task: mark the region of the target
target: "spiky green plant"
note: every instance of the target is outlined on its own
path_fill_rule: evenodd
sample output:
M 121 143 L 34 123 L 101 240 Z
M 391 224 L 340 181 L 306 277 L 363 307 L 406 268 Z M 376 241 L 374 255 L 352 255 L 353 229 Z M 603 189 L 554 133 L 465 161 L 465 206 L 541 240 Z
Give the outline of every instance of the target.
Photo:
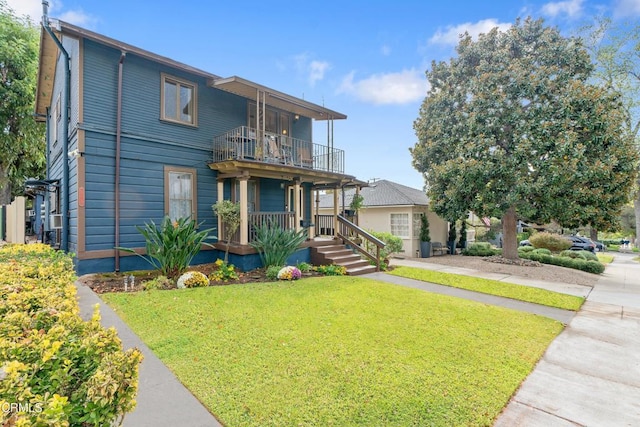
M 304 242 L 307 236 L 305 230 L 296 231 L 291 229 L 286 230 L 275 224 L 270 221 L 267 221 L 256 227 L 256 236 L 254 241 L 250 245 L 257 250 L 262 261 L 265 267 L 286 265 L 287 258 L 293 254 L 301 243 Z
M 188 218 L 180 218 L 173 222 L 169 217 L 165 216 L 159 226 L 152 220 L 143 227 L 135 226 L 145 239 L 146 256 L 139 254 L 132 249 L 120 247 L 116 248 L 140 256 L 155 268 L 161 271 L 162 275 L 174 279 L 180 276 L 190 264 L 192 260 L 199 252 L 202 245 L 213 246 L 204 241 L 210 238 L 210 233 L 214 228 L 197 231 L 198 224 L 193 220 Z

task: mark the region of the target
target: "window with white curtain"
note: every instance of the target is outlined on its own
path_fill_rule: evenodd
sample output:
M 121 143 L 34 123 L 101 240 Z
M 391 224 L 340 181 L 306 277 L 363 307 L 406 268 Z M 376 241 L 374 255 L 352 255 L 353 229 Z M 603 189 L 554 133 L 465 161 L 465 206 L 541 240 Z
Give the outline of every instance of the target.
M 194 169 L 174 168 L 167 166 L 165 169 L 165 212 L 173 222 L 180 218 L 189 218 L 197 220 L 196 197 L 196 172 Z
M 409 213 L 391 213 L 390 216 L 390 229 L 392 234 L 399 237 L 405 238 L 409 238 L 410 225 L 409 224 Z

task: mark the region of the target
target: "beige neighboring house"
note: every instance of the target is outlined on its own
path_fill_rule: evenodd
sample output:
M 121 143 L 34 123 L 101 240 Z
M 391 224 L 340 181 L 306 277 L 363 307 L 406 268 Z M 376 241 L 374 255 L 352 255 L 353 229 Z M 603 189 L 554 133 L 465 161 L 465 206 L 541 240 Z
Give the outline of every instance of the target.
M 363 207 L 358 213 L 358 223 L 361 228 L 378 232 L 389 232 L 403 239 L 404 256 L 419 257 L 420 244 L 419 240 L 420 226 L 420 217 L 422 213 L 427 213 L 429 221 L 431 241 L 446 244 L 448 232 L 448 222 L 442 219 L 434 213 L 428 210 L 429 200 L 423 191 L 409 187 L 387 180 L 378 180 L 361 189 L 360 193 L 363 197 Z M 329 215 L 333 213 L 333 194 L 325 194 L 320 196 L 318 208 L 320 215 Z M 351 188 L 344 191 L 344 208 L 348 209 L 356 189 Z M 341 193 L 338 193 L 339 213 L 343 208 L 343 198 Z

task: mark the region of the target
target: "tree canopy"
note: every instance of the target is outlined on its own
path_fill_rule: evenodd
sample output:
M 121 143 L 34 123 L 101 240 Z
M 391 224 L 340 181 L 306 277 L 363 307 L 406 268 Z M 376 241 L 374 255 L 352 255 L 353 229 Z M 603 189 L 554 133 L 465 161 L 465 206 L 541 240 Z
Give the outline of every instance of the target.
M 45 162 L 45 152 L 44 127 L 34 120 L 34 104 L 36 88 L 39 37 L 37 29 L 25 18 L 17 17 L 4 0 L 0 0 L 0 150 L 0 204 L 10 203 L 12 195 L 22 194 L 25 178 L 30 177 L 40 177 L 44 174 Z
M 612 87 L 622 94 L 625 117 L 624 128 L 635 141 L 636 147 L 640 153 L 640 25 L 637 21 L 625 22 L 615 22 L 605 18 L 599 18 L 596 23 L 584 29 L 586 43 L 595 63 L 594 79 L 601 83 Z M 635 211 L 635 223 L 636 245 L 640 245 L 640 191 L 640 173 L 636 182 L 634 199 Z M 640 162 L 637 167 L 640 171 Z
M 562 37 L 557 29 L 544 26 L 542 20 L 516 21 L 505 33 L 496 28 L 474 40 L 467 34 L 461 37 L 456 56 L 448 62 L 434 62 L 427 74 L 430 87 L 414 125 L 418 141 L 411 150 L 414 167 L 424 175 L 433 211 L 452 221 L 464 217 L 469 210 L 480 216 L 503 218 L 503 256 L 517 259 L 516 218 L 545 224 L 553 219 L 567 228 L 590 224 L 596 227 L 605 227 L 615 222 L 622 206 L 626 201 L 635 176 L 636 152 L 631 138 L 623 132 L 624 113 L 618 93 L 606 87 L 599 87 L 588 83 L 594 68 L 580 39 Z

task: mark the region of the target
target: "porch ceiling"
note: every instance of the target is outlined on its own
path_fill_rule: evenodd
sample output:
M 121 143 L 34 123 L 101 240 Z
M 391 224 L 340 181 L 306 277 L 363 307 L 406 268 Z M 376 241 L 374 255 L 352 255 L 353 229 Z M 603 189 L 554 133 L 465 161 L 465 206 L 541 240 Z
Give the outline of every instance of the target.
M 239 77 L 234 76 L 229 78 L 211 79 L 208 80 L 208 86 L 220 89 L 252 100 L 257 102 L 257 92 L 264 92 L 267 96 L 265 102 L 270 106 L 317 120 L 326 120 L 347 119 L 346 115 L 307 101 L 286 94 Z
M 270 164 L 259 162 L 231 160 L 221 162 L 211 163 L 208 166 L 213 170 L 217 170 L 219 174 L 218 178 L 245 177 L 257 177 L 277 179 L 288 181 L 298 180 L 302 182 L 309 182 L 316 186 L 324 186 L 328 187 L 339 186 L 367 186 L 366 182 L 358 180 L 354 176 L 323 171 L 284 165 Z

